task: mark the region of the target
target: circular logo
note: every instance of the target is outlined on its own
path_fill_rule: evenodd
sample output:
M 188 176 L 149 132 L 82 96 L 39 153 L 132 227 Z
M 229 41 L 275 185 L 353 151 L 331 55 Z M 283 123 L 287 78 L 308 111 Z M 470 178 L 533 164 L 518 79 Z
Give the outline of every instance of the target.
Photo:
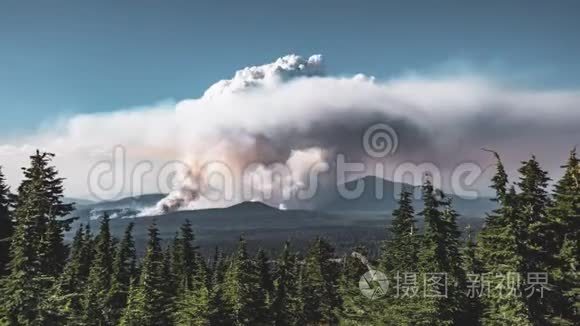
M 362 294 L 369 299 L 374 300 L 384 296 L 387 293 L 389 284 L 387 277 L 385 274 L 379 271 L 371 269 L 362 276 L 359 281 L 359 288 Z
M 363 146 L 366 153 L 374 158 L 383 158 L 391 154 L 394 154 L 398 146 L 398 136 L 394 129 L 385 123 L 379 123 L 371 126 L 366 130 L 363 136 Z

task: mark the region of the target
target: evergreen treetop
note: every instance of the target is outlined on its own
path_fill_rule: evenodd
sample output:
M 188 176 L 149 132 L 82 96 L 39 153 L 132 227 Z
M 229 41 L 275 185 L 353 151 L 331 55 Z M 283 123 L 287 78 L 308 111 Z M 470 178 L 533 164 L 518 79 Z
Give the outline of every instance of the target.
M 403 273 L 416 271 L 417 267 L 417 258 L 419 242 L 419 236 L 418 231 L 415 225 L 415 212 L 412 203 L 412 193 L 407 191 L 403 191 L 399 200 L 399 207 L 393 211 L 393 218 L 391 226 L 389 227 L 390 237 L 386 242 L 382 249 L 381 260 L 381 269 L 389 274 L 397 273 L 397 271 Z

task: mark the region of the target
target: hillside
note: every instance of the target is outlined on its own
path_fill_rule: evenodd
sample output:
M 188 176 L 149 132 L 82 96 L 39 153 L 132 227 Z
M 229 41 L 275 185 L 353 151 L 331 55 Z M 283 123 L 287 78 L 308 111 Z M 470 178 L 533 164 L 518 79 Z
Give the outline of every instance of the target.
M 244 202 L 225 208 L 178 211 L 159 216 L 146 216 L 134 218 L 142 208 L 154 206 L 165 194 L 153 194 L 124 198 L 114 201 L 107 201 L 86 205 L 79 205 L 74 214 L 80 218 L 72 227 L 77 227 L 81 223 L 90 223 L 93 230 L 98 227 L 97 218 L 105 211 L 111 216 L 111 227 L 114 235 L 119 237 L 129 222 L 135 222 L 135 236 L 138 244 L 143 244 L 148 226 L 154 221 L 158 224 L 163 240 L 172 239 L 176 230 L 188 219 L 193 226 L 198 242 L 206 252 L 212 251 L 214 246 L 231 247 L 242 233 L 248 238 L 250 246 L 279 247 L 284 240 L 291 240 L 299 246 L 306 246 L 309 241 L 318 235 L 323 235 L 333 240 L 339 248 L 347 249 L 353 245 L 363 243 L 376 248 L 387 235 L 386 228 L 390 224 L 391 212 L 397 207 L 395 192 L 404 189 L 412 191 L 418 188 L 405 184 L 400 184 L 370 176 L 361 179 L 365 184 L 364 192 L 356 199 L 345 199 L 336 191 L 324 192 L 324 198 L 314 198 L 315 207 L 309 210 L 299 209 L 281 210 L 261 202 Z M 486 198 L 474 200 L 467 200 L 452 196 L 455 205 L 462 216 L 457 220 L 462 228 L 469 224 L 475 229 L 479 229 L 484 221 L 482 217 L 493 208 L 493 203 Z M 355 189 L 357 180 L 342 185 L 347 189 Z M 417 212 L 422 208 L 421 200 L 415 200 L 414 205 Z M 383 197 L 376 196 L 377 185 L 383 189 Z M 71 233 L 66 235 L 70 239 Z

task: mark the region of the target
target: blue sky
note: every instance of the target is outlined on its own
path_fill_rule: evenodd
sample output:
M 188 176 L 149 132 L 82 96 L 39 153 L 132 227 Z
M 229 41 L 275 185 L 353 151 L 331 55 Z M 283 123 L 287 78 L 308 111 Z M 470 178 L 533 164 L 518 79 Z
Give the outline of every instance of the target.
M 27 1 L 0 0 L 0 105 L 3 117 L 0 121 L 0 135 L 18 134 L 37 128 L 41 123 L 79 112 L 100 112 L 151 104 L 166 99 L 180 99 L 198 96 L 216 80 L 230 77 L 236 69 L 250 65 L 262 64 L 288 53 L 307 55 L 321 52 L 325 57 L 328 69 L 334 74 L 351 74 L 361 72 L 383 78 L 409 71 L 432 71 L 464 64 L 471 69 L 488 72 L 513 81 L 543 87 L 575 88 L 580 85 L 580 1 L 473 1 L 472 5 L 464 1 L 301 1 L 134 1 Z

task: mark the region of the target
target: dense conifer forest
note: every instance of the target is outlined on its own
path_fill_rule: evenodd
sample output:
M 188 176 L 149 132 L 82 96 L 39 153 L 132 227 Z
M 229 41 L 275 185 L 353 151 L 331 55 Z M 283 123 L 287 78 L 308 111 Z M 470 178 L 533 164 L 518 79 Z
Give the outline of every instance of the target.
M 457 225 L 458 213 L 450 199 L 426 181 L 422 187 L 424 204 L 421 211 L 414 211 L 410 193 L 402 192 L 395 212 L 393 222 L 385 226 L 385 240 L 378 257 L 369 257 L 365 246 L 352 248 L 353 255 L 337 255 L 331 243 L 320 237 L 312 240 L 307 251 L 297 251 L 288 241 L 281 252 L 249 251 L 242 236 L 234 253 L 226 255 L 217 247 L 211 257 L 202 255 L 195 241 L 195 231 L 189 223 L 182 225 L 169 245 L 163 245 L 156 224 L 150 224 L 147 247 L 143 257 L 137 257 L 131 223 L 119 240 L 111 236 L 108 215 L 100 216 L 100 228 L 92 230 L 85 225 L 77 229 L 72 243 L 66 245 L 62 235 L 70 228 L 72 205 L 63 203 L 63 180 L 51 162 L 54 155 L 37 151 L 30 159 L 30 165 L 23 169 L 23 180 L 13 195 L 0 171 L 0 260 L 1 285 L 0 325 L 379 325 L 580 325 L 580 276 L 577 272 L 580 256 L 580 162 L 574 149 L 562 168 L 566 171 L 550 192 L 550 178 L 534 157 L 522 163 L 517 177 L 507 175 L 499 155 L 492 183 L 498 208 L 488 213 L 482 232 L 462 237 Z M 425 222 L 422 229 L 415 227 L 418 220 Z

